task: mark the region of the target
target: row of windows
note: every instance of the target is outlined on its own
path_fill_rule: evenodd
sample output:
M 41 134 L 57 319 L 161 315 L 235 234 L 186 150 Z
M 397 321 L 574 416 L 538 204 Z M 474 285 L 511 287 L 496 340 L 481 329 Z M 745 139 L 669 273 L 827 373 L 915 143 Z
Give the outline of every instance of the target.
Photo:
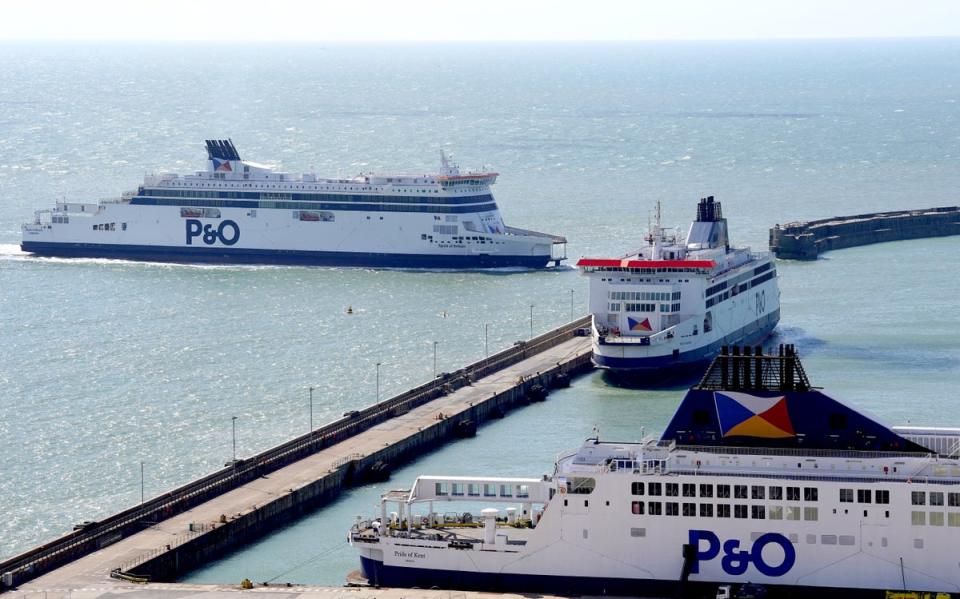
M 468 496 L 477 497 L 481 496 L 481 489 L 483 497 L 506 497 L 529 498 L 529 489 L 527 485 L 515 485 L 503 484 L 499 485 L 499 494 L 498 491 L 498 485 L 490 483 L 485 484 L 471 483 L 466 484 L 462 483 L 452 483 L 452 484 L 437 482 L 435 485 L 435 494 L 438 496 Z
M 631 487 L 632 495 L 669 496 L 697 497 L 706 498 L 731 498 L 748 499 L 748 491 L 751 499 L 762 499 L 780 500 L 784 499 L 784 490 L 786 490 L 786 499 L 792 501 L 801 501 L 801 487 L 785 487 L 780 486 L 712 484 L 704 483 L 688 483 L 632 482 Z M 814 487 L 803 487 L 803 501 L 818 501 L 818 489 Z
M 497 210 L 497 205 L 493 203 L 465 206 L 445 206 L 429 205 L 425 206 L 407 205 L 396 205 L 375 203 L 369 204 L 289 202 L 265 200 L 261 201 L 174 199 L 139 197 L 130 201 L 132 205 L 190 206 L 205 207 L 220 207 L 280 209 L 302 210 L 300 209 L 356 211 L 374 212 L 381 211 L 405 212 L 440 213 L 451 213 L 455 214 L 484 212 Z
M 628 312 L 655 312 L 657 309 L 657 304 L 649 303 L 625 303 L 625 310 Z
M 725 291 L 721 294 L 717 295 L 706 300 L 705 305 L 707 309 L 727 299 L 732 295 L 736 295 L 761 284 L 771 279 L 776 275 L 776 271 L 771 271 L 752 280 L 748 283 L 741 284 L 740 286 Z M 710 296 L 710 289 L 714 289 L 717 285 L 708 289 L 707 295 Z
M 890 494 L 888 490 L 876 490 L 875 492 L 869 489 L 857 489 L 857 503 L 864 503 L 868 504 L 873 502 L 874 499 L 876 504 L 890 504 Z M 839 497 L 841 503 L 851 503 L 854 501 L 853 497 L 854 493 L 854 489 L 839 489 Z
M 471 196 L 445 197 L 415 197 L 372 194 L 368 195 L 349 194 L 313 193 L 291 193 L 232 191 L 195 190 L 189 189 L 145 189 L 139 195 L 143 197 L 174 198 L 198 198 L 260 200 L 357 202 L 364 203 L 417 203 L 440 204 L 463 204 L 487 202 L 493 201 L 492 194 L 486 194 Z
M 709 518 L 715 517 L 719 518 L 752 519 L 787 520 L 797 521 L 801 520 L 801 515 L 804 521 L 818 521 L 818 508 L 813 506 L 774 506 L 735 504 L 718 504 L 685 502 L 631 501 L 631 513 L 635 515 L 647 515 L 654 516 L 661 515 Z
M 681 292 L 641 292 L 619 291 L 610 291 L 608 297 L 612 300 L 627 300 L 666 301 L 680 300 L 681 296 Z
M 927 505 L 927 499 L 929 499 L 929 505 L 934 506 L 944 506 L 944 492 L 935 491 L 927 493 L 923 491 L 911 491 L 911 501 L 912 505 Z M 951 492 L 946 494 L 949 506 L 954 507 L 960 507 L 960 492 Z
M 104 223 L 100 224 L 92 225 L 92 230 L 97 231 L 115 231 L 118 229 L 116 227 L 117 223 Z M 125 223 L 121 223 L 121 230 L 125 231 L 127 228 L 127 223 L 123 222 Z
M 933 512 L 911 511 L 911 524 L 917 526 L 927 525 L 934 526 L 944 526 L 944 512 Z M 955 513 L 951 512 L 946 514 L 946 521 L 948 526 L 953 527 L 960 527 L 960 513 Z

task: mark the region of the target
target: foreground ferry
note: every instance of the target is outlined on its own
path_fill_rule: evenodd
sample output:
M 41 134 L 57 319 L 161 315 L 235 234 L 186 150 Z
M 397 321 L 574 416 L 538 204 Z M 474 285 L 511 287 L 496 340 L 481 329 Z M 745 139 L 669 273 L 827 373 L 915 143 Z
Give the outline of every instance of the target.
M 685 241 L 661 227 L 658 203 L 655 224 L 645 239 L 646 245 L 637 251 L 620 258 L 581 258 L 576 265 L 589 280 L 589 310 L 593 316 L 593 363 L 620 377 L 643 381 L 668 379 L 693 372 L 699 375 L 723 345 L 742 344 L 753 345 L 764 340 L 778 323 L 780 314 L 777 272 L 771 253 L 752 253 L 749 248 L 730 248 L 726 219 L 722 217 L 721 204 L 711 196 L 699 201 L 696 219 L 691 225 Z
M 393 491 L 384 496 L 378 520 L 357 522 L 348 538 L 360 554 L 363 574 L 372 584 L 595 595 L 710 596 L 722 585 L 760 584 L 773 596 L 884 597 L 886 591 L 960 593 L 960 564 L 955 550 L 960 543 L 960 428 L 891 428 L 812 387 L 791 347 L 780 347 L 780 355 L 722 354 L 714 360 L 701 382 L 687 393 L 661 438 L 626 444 L 590 439 L 581 447 L 558 458 L 552 474 L 534 478 L 420 476 L 411 490 Z
M 48 256 L 121 258 L 148 261 L 356 266 L 414 268 L 477 268 L 510 267 L 542 268 L 565 259 L 565 238 L 506 226 L 489 189 L 499 174 L 491 172 L 462 172 L 443 157 L 439 173 L 416 175 L 368 174 L 346 179 L 324 179 L 312 174 L 297 176 L 242 159 L 230 140 L 207 140 L 207 170 L 188 175 L 165 174 L 145 177 L 141 188 L 118 199 L 93 203 L 58 202 L 54 209 L 37 211 L 34 222 L 22 225 L 22 250 Z

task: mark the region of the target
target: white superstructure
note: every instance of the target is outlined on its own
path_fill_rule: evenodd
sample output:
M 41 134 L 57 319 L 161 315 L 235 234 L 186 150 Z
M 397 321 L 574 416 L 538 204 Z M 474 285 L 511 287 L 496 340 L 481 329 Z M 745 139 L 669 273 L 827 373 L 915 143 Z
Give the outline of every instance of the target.
M 330 265 L 417 268 L 463 268 L 518 267 L 541 268 L 565 258 L 565 238 L 505 226 L 490 189 L 499 174 L 492 172 L 462 172 L 443 155 L 440 172 L 420 175 L 363 174 L 350 178 L 321 178 L 314 174 L 292 175 L 241 158 L 230 140 L 207 140 L 207 170 L 190 175 L 164 174 L 146 177 L 137 191 L 125 193 L 120 199 L 96 203 L 58 202 L 53 209 L 37 211 L 34 222 L 22 226 L 22 249 L 39 255 L 106 257 L 158 261 Z
M 360 553 L 363 572 L 372 584 L 599 595 L 710 596 L 722 584 L 760 583 L 776 596 L 883 596 L 886 589 L 960 593 L 960 462 L 956 455 L 960 429 L 912 427 L 904 436 L 811 387 L 789 347 L 778 356 L 720 355 L 698 386 L 690 390 L 661 438 L 623 444 L 589 439 L 583 446 L 559 457 L 552 473 L 537 479 L 420 476 L 411 489 L 384 495 L 382 511 L 374 521 L 359 521 L 350 533 L 350 542 Z M 948 454 L 918 443 L 933 436 L 953 448 Z
M 593 322 L 593 361 L 597 366 L 628 378 L 658 380 L 704 368 L 723 345 L 761 343 L 779 322 L 779 293 L 776 267 L 771 254 L 751 252 L 749 248 L 730 247 L 726 219 L 722 216 L 720 203 L 711 196 L 700 201 L 696 219 L 691 225 L 685 240 L 661 227 L 658 202 L 655 223 L 640 250 L 619 258 L 581 258 L 576 265 L 589 280 L 589 308 Z

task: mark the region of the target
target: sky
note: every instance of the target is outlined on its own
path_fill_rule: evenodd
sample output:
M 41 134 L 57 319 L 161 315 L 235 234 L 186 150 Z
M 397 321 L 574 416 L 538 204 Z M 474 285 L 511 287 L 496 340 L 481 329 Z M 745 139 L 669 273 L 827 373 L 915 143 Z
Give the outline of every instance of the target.
M 602 41 L 904 37 L 960 37 L 960 0 L 451 0 L 94 0 L 0 0 L 0 40 L 197 41 L 234 42 L 323 42 L 504 41 Z

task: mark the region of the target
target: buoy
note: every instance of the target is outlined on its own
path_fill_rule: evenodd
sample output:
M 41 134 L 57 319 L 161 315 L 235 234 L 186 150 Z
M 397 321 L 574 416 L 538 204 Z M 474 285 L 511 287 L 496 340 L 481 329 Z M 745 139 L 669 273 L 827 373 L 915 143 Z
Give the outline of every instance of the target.
M 353 314 L 353 311 L 352 306 L 348 306 L 348 307 L 346 310 L 346 314 Z

